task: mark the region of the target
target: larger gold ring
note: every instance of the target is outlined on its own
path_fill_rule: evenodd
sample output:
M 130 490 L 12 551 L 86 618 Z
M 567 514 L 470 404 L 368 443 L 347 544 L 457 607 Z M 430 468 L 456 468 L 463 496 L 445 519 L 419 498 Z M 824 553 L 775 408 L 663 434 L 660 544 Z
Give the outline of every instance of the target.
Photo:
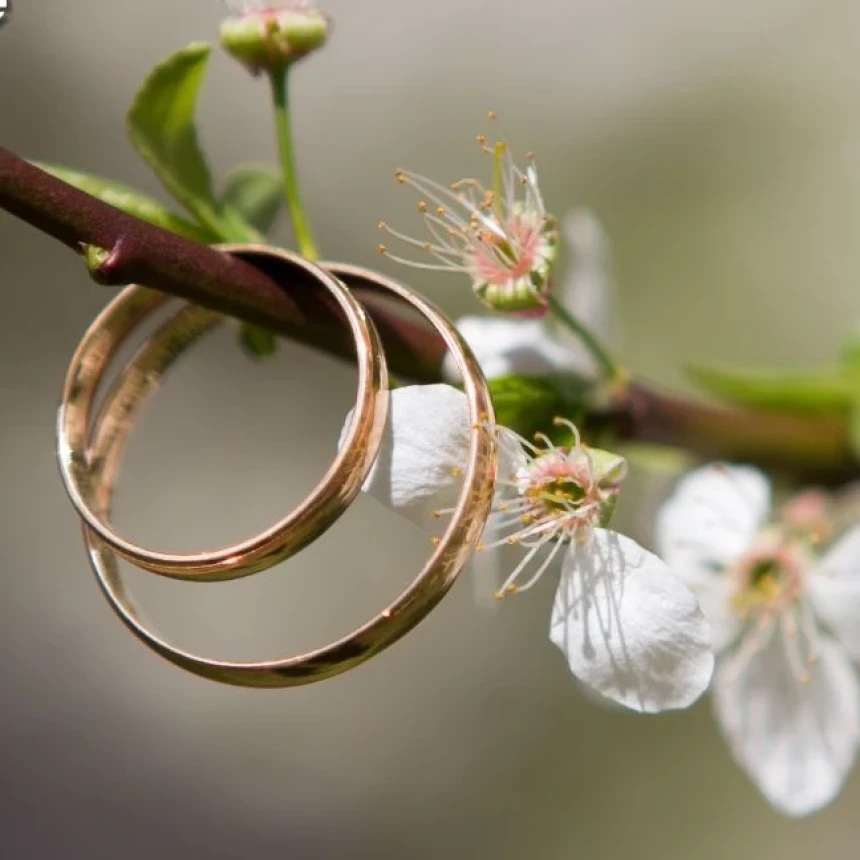
M 454 512 L 430 559 L 407 589 L 373 619 L 345 637 L 313 651 L 276 660 L 257 662 L 232 662 L 206 659 L 175 647 L 145 626 L 125 589 L 119 573 L 116 554 L 89 525 L 84 524 L 84 534 L 93 568 L 106 599 L 131 632 L 151 649 L 174 664 L 194 674 L 228 684 L 249 687 L 285 687 L 306 684 L 337 675 L 361 663 L 393 644 L 423 619 L 450 589 L 478 542 L 490 510 L 495 483 L 496 455 L 494 438 L 486 428 L 493 420 L 492 404 L 486 382 L 473 355 L 448 318 L 427 301 L 397 283 L 359 268 L 333 264 L 326 266 L 339 280 L 396 297 L 408 303 L 428 320 L 444 340 L 455 359 L 462 376 L 472 426 L 469 443 L 469 455 Z M 162 352 L 158 335 L 140 350 L 108 396 L 92 431 L 92 463 L 101 470 L 88 485 L 95 490 L 89 503 L 106 517 L 109 513 L 116 472 L 116 462 L 130 423 L 120 421 L 117 433 L 110 418 L 113 410 L 127 410 L 123 379 L 138 366 L 157 374 Z
M 66 378 L 58 420 L 58 450 L 61 473 L 72 502 L 85 523 L 120 555 L 139 567 L 172 578 L 209 581 L 233 579 L 263 570 L 293 555 L 317 537 L 345 511 L 358 492 L 375 458 L 384 431 L 388 399 L 387 369 L 376 331 L 364 309 L 338 279 L 290 252 L 253 245 L 223 245 L 221 249 L 252 260 L 263 256 L 287 267 L 286 276 L 291 271 L 324 287 L 346 320 L 355 343 L 358 384 L 354 418 L 344 444 L 325 476 L 301 505 L 269 529 L 248 540 L 220 549 L 193 553 L 164 553 L 141 547 L 120 536 L 94 506 L 92 479 L 101 471 L 88 448 L 90 420 L 95 396 L 112 359 L 137 328 L 165 304 L 167 296 L 133 285 L 119 294 L 89 327 L 72 360 Z M 167 367 L 193 343 L 225 318 L 221 314 L 188 304 L 151 342 L 148 350 L 125 370 L 112 408 L 102 415 L 102 447 L 113 456 L 114 471 L 138 406 L 144 402 Z

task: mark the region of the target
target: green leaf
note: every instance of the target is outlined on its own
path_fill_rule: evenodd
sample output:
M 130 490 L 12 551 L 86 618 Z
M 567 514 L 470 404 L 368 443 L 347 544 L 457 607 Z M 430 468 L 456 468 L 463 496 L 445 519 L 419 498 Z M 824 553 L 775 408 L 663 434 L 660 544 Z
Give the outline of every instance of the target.
M 198 142 L 195 121 L 195 111 L 200 89 L 208 64 L 211 48 L 208 43 L 195 42 L 176 52 L 156 66 L 147 77 L 133 102 L 127 117 L 127 129 L 130 140 L 143 159 L 153 170 L 168 191 L 194 215 L 198 221 L 223 240 L 252 241 L 259 238 L 239 214 L 219 205 L 214 196 L 209 168 Z
M 510 428 L 526 438 L 530 438 L 534 433 L 540 431 L 554 438 L 553 418 L 559 415 L 575 418 L 572 412 L 577 408 L 553 379 L 512 375 L 490 380 L 488 384 L 496 414 L 496 422 Z
M 860 332 L 854 332 L 842 347 L 842 372 L 851 395 L 851 405 L 849 415 L 849 438 L 854 455 L 860 458 Z
M 851 407 L 852 398 L 851 388 L 842 371 L 838 366 L 804 370 L 782 369 L 751 369 L 728 366 L 692 365 L 687 368 L 688 375 L 703 390 L 734 405 L 760 409 L 802 412 L 845 412 Z
M 171 211 L 155 200 L 121 183 L 90 174 L 51 164 L 31 162 L 36 166 L 63 181 L 133 216 L 182 236 L 204 243 L 218 242 L 218 237 L 206 228 L 193 223 Z
M 237 167 L 228 175 L 221 203 L 238 211 L 249 224 L 264 235 L 268 234 L 275 222 L 284 202 L 282 179 L 276 171 L 268 167 L 248 164 Z
M 247 323 L 242 323 L 240 327 L 239 340 L 246 353 L 254 359 L 264 359 L 276 353 L 277 349 L 277 343 L 276 336 L 270 331 L 261 327 Z
M 617 444 L 618 453 L 622 456 L 633 466 L 654 475 L 665 477 L 673 477 L 690 470 L 696 463 L 696 457 L 683 449 L 635 441 L 625 441 Z

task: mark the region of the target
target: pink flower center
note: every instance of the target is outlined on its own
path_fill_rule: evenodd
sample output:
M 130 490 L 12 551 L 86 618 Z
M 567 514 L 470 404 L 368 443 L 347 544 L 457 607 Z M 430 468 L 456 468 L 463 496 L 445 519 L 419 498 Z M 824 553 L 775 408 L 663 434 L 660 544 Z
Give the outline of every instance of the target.
M 803 592 L 807 560 L 799 544 L 771 535 L 763 535 L 748 553 L 735 564 L 736 590 L 733 603 L 738 612 L 743 616 L 750 614 L 759 615 L 785 611 L 791 608 Z
M 550 522 L 570 519 L 566 524 L 567 530 L 574 531 L 585 523 L 589 523 L 599 515 L 600 490 L 586 458 L 570 460 L 562 449 L 556 449 L 553 455 L 545 455 L 536 459 L 520 477 L 520 495 L 529 503 L 526 512 L 526 518 L 531 521 L 546 520 Z
M 503 239 L 490 231 L 482 230 L 478 233 L 478 242 L 474 248 L 473 264 L 477 277 L 483 282 L 497 286 L 503 286 L 509 281 L 527 277 L 539 264 L 543 239 L 539 228 L 527 218 L 516 216 L 507 220 L 500 225 L 507 238 Z

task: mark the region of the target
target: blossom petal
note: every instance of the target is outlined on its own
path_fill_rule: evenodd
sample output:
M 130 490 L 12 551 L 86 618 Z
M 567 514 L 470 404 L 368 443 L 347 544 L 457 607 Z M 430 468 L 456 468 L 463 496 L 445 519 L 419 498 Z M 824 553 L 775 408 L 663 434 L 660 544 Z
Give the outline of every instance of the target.
M 730 577 L 717 573 L 695 569 L 689 569 L 685 576 L 679 570 L 673 570 L 693 592 L 710 626 L 713 650 L 719 654 L 733 643 L 741 631 L 742 621 L 732 602 L 734 584 Z
M 587 544 L 571 543 L 564 560 L 561 579 L 552 610 L 550 640 L 564 652 L 574 676 L 606 697 L 636 711 L 653 712 L 686 707 L 694 702 L 709 685 L 714 663 L 708 624 L 691 591 L 667 569 L 663 561 L 628 538 L 607 530 L 595 529 Z
M 751 467 L 719 464 L 710 464 L 689 473 L 680 480 L 675 490 L 658 512 L 655 528 L 658 552 L 679 575 L 684 575 L 691 570 L 718 571 L 735 560 L 749 548 L 768 515 L 770 504 L 770 492 L 768 480 L 760 471 Z
M 576 317 L 603 340 L 611 343 L 617 341 L 614 285 L 611 271 L 610 244 L 601 224 L 592 212 L 582 207 L 570 211 L 563 220 L 562 227 L 572 258 L 569 270 L 558 290 L 559 298 L 568 311 Z M 581 347 L 578 341 L 571 333 L 565 332 L 565 336 Z
M 860 735 L 860 690 L 849 658 L 829 635 L 821 634 L 815 645 L 816 663 L 811 667 L 809 683 L 800 682 L 789 658 L 788 647 L 797 647 L 797 640 L 786 637 L 773 623 L 759 649 L 740 647 L 721 660 L 716 673 L 715 696 L 716 714 L 735 758 L 773 807 L 792 817 L 806 815 L 828 804 L 837 794 L 852 767 Z
M 474 353 L 486 377 L 492 379 L 514 374 L 526 376 L 540 376 L 563 372 L 584 372 L 591 366 L 576 364 L 575 357 L 566 346 L 553 339 L 543 321 L 539 320 L 496 318 L 476 316 L 467 316 L 456 321 L 458 330 Z M 457 367 L 451 356 L 447 354 L 443 367 L 445 378 L 455 381 L 459 379 Z
M 855 660 L 860 660 L 860 526 L 855 526 L 838 540 L 810 572 L 807 582 L 807 594 L 817 613 L 828 626 Z
M 460 471 L 467 465 L 469 448 L 469 421 L 467 398 L 462 392 L 446 384 L 404 386 L 391 392 L 388 422 L 379 454 L 363 488 L 380 502 L 406 517 L 427 532 L 439 531 L 432 512 L 454 506 L 460 487 Z M 344 433 L 351 419 L 351 412 L 344 427 Z
M 740 629 L 739 619 L 731 603 L 731 585 L 723 570 L 750 547 L 768 515 L 770 503 L 769 483 L 762 473 L 751 467 L 711 464 L 689 473 L 680 480 L 673 493 L 659 509 L 655 526 L 657 551 L 673 571 L 694 591 L 711 626 L 714 647 L 719 653 L 735 639 Z

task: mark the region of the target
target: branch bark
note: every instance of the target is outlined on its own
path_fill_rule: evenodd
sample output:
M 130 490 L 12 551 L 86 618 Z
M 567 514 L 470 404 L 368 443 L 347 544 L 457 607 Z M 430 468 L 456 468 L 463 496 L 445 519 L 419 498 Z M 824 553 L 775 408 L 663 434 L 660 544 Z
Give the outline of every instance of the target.
M 287 337 L 349 360 L 353 354 L 352 342 L 343 325 L 334 323 L 332 304 L 323 292 L 297 280 L 294 268 L 279 271 L 276 263 L 247 261 L 186 239 L 132 217 L 42 171 L 7 150 L 0 148 L 0 206 L 79 253 L 88 245 L 107 250 L 107 257 L 92 275 L 106 286 L 139 283 L 270 329 Z M 677 446 L 703 457 L 755 463 L 767 468 L 790 472 L 795 479 L 835 483 L 856 478 L 860 472 L 849 443 L 847 417 L 754 412 L 721 408 L 668 394 L 641 382 L 634 382 L 608 413 L 590 416 L 589 423 L 610 427 L 623 438 Z M 414 382 L 429 383 L 442 381 L 441 367 L 446 347 L 433 328 L 402 315 L 375 291 L 371 280 L 353 277 L 347 283 L 369 311 L 380 333 L 393 374 Z
M 287 337 L 349 359 L 353 354 L 352 341 L 344 326 L 332 318 L 333 305 L 323 292 L 297 280 L 293 269 L 288 278 L 222 252 L 184 238 L 130 216 L 56 178 L 0 147 L 0 206 L 80 254 L 87 245 L 107 250 L 107 260 L 91 274 L 100 283 L 114 286 L 139 283 L 275 331 Z M 366 306 L 380 333 L 392 373 L 426 383 L 438 379 L 445 347 L 433 328 L 399 315 L 368 290 L 356 290 L 356 295 Z

